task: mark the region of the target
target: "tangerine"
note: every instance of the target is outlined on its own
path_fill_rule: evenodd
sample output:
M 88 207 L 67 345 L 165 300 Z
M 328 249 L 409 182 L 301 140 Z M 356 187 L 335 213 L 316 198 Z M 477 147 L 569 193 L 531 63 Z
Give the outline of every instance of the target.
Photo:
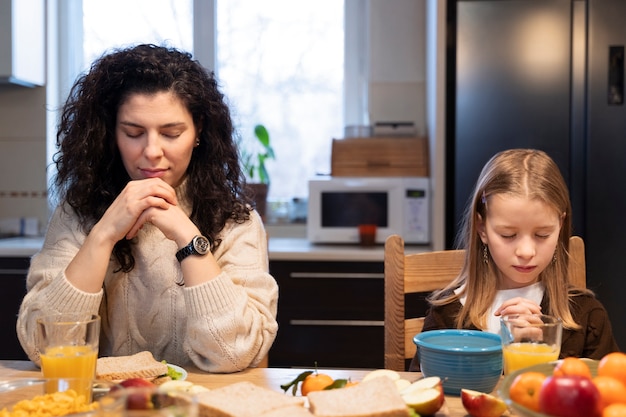
M 608 406 L 602 410 L 602 417 L 626 417 L 626 404 L 616 403 Z
M 539 393 L 543 383 L 547 376 L 541 372 L 529 371 L 528 372 L 524 372 L 516 376 L 509 389 L 509 395 L 510 399 L 523 406 L 529 409 L 537 412 L 540 411 L 539 402 Z
M 326 374 L 320 373 L 314 373 L 307 376 L 302 383 L 301 388 L 301 393 L 304 397 L 310 392 L 323 390 L 334 382 L 333 378 Z
M 591 379 L 592 377 L 590 369 L 588 365 L 584 361 L 579 358 L 575 357 L 567 357 L 559 361 L 558 361 L 553 371 L 553 376 L 583 376 Z
M 612 404 L 619 403 L 626 403 L 626 386 L 620 381 L 615 378 L 607 376 L 597 376 L 592 380 L 600 393 L 600 408 L 601 410 Z
M 626 386 L 626 353 L 620 352 L 614 352 L 606 354 L 599 362 L 598 365 L 597 376 L 610 376 L 615 378 L 621 381 Z

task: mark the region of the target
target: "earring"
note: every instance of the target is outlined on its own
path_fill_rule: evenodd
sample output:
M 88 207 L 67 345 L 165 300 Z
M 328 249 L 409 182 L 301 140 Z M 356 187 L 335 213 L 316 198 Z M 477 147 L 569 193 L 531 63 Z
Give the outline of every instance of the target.
M 195 145 L 198 146 L 200 145 L 200 140 L 198 136 L 196 139 Z
M 556 250 L 553 256 L 553 261 L 552 259 L 553 264 L 556 264 L 557 262 L 557 255 Z
M 487 245 L 484 245 L 483 248 L 483 260 L 486 265 L 490 264 L 489 263 L 488 250 Z

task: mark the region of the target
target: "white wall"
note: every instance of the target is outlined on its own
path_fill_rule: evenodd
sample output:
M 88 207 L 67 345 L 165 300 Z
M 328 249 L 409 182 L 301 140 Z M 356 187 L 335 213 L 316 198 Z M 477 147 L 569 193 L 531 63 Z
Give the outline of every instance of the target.
M 426 13 L 425 0 L 375 0 L 370 2 L 369 75 L 369 118 L 372 125 L 378 122 L 403 121 L 415 122 L 419 135 L 426 135 Z

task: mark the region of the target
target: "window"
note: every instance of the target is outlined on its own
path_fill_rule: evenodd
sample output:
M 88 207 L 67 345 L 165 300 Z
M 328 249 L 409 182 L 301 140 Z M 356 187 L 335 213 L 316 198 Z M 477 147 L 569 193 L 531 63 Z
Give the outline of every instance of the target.
M 307 196 L 308 179 L 317 174 L 330 172 L 330 151 L 332 139 L 343 135 L 343 125 L 368 123 L 357 109 L 366 107 L 358 101 L 362 93 L 360 69 L 357 48 L 344 60 L 344 40 L 352 27 L 362 28 L 359 13 L 345 13 L 351 19 L 344 22 L 344 1 L 320 0 L 305 2 L 294 2 L 290 0 L 216 0 L 212 2 L 204 0 L 82 0 L 82 10 L 68 10 L 68 23 L 83 18 L 81 36 L 69 36 L 67 51 L 78 49 L 84 51 L 73 68 L 68 68 L 70 85 L 80 70 L 85 71 L 93 60 L 110 49 L 140 42 L 163 43 L 191 51 L 202 42 L 214 42 L 215 47 L 197 51 L 196 56 L 215 50 L 213 62 L 203 64 L 214 69 L 231 108 L 234 122 L 244 144 L 254 140 L 253 127 L 260 122 L 268 128 L 277 159 L 267 164 L 271 180 L 270 199 L 287 199 Z M 362 8 L 359 1 L 347 0 L 345 7 Z M 216 22 L 215 39 L 204 23 L 212 27 L 214 15 Z M 345 92 L 356 91 L 346 108 Z M 210 40 L 201 40 L 202 33 L 208 32 Z M 353 75 L 344 76 L 344 67 Z M 193 21 L 198 25 L 194 33 Z
M 293 196 L 307 197 L 307 180 L 319 172 L 329 173 L 331 139 L 342 134 L 343 118 L 343 2 L 335 0 L 319 0 L 312 2 L 281 0 L 230 0 L 217 2 L 217 60 L 216 71 L 230 102 L 234 117 L 245 146 L 250 144 L 255 124 L 261 123 L 268 129 L 277 159 L 268 163 L 271 182 L 269 193 L 270 197 L 288 198 Z

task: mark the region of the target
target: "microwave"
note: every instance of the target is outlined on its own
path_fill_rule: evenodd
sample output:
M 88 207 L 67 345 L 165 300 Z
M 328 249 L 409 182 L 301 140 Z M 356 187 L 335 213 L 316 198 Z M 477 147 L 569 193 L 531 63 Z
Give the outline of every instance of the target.
M 307 239 L 313 243 L 359 243 L 358 225 L 363 224 L 377 224 L 376 243 L 384 243 L 387 237 L 393 234 L 401 235 L 406 243 L 417 244 L 430 244 L 430 179 L 425 177 L 329 177 L 312 178 L 309 182 L 308 217 L 307 222 Z

